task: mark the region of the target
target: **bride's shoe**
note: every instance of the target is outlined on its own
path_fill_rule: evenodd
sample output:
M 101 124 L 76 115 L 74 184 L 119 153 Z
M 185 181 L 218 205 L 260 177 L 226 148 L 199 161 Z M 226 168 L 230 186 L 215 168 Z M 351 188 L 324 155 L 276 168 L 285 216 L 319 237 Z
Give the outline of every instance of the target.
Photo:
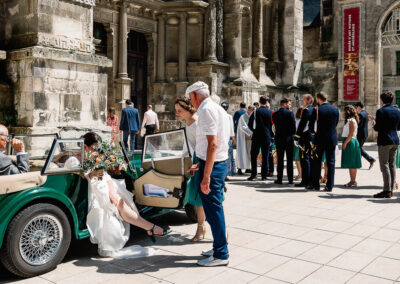
M 204 224 L 202 225 L 198 225 L 197 230 L 195 235 L 191 240 L 191 242 L 198 242 L 203 239 L 205 238 L 206 232 L 206 228 Z
M 157 242 L 155 237 L 161 237 L 166 235 L 170 233 L 171 231 L 169 229 L 165 228 L 163 228 L 163 233 L 161 234 L 155 234 L 154 229 L 156 225 L 154 223 L 153 226 L 151 229 L 152 230 L 147 230 L 147 234 L 149 238 L 150 238 L 153 243 Z

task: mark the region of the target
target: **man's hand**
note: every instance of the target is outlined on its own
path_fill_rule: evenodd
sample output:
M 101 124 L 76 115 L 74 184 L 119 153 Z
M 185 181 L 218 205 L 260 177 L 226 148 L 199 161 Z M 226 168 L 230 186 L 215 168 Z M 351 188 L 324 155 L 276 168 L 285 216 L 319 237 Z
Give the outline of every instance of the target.
M 136 134 L 139 134 L 140 131 L 138 131 L 140 130 L 136 131 Z
M 202 181 L 200 185 L 201 187 L 201 192 L 202 190 L 203 194 L 208 195 L 210 192 L 211 191 L 209 187 L 210 183 L 210 177 L 208 176 L 204 176 Z
M 17 139 L 12 139 L 11 142 L 11 146 L 16 152 L 17 153 L 21 152 L 25 152 L 24 149 L 24 144 L 21 140 Z

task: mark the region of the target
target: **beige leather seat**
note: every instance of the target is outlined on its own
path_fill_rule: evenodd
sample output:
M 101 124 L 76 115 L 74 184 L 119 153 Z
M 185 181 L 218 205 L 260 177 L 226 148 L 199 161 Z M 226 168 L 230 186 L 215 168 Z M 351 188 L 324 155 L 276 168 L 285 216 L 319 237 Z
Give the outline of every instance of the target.
M 47 178 L 46 176 L 41 176 L 39 171 L 35 172 L 32 172 L 20 174 L 4 176 L 0 176 L 0 194 L 7 194 L 24 190 L 32 188 L 43 185 L 46 182 Z
M 175 197 L 171 194 L 168 198 L 153 196 L 144 196 L 144 184 L 152 184 L 164 188 L 168 189 L 172 193 L 175 188 L 181 189 L 183 185 L 184 180 L 184 176 L 180 175 L 169 175 L 158 172 L 154 170 L 151 170 L 145 174 L 135 181 L 134 186 L 134 192 L 137 204 L 147 206 L 167 208 L 178 208 L 180 199 Z
M 166 160 L 154 161 L 154 168 L 159 172 L 170 175 L 182 175 L 182 162 L 180 158 L 175 158 L 177 159 L 170 159 Z M 192 159 L 191 157 L 187 157 L 185 158 L 184 159 L 184 169 L 183 167 L 184 174 L 188 179 L 189 177 L 189 173 L 187 173 L 188 169 L 192 166 Z M 142 162 L 142 167 L 147 170 L 149 169 L 153 166 L 151 162 Z

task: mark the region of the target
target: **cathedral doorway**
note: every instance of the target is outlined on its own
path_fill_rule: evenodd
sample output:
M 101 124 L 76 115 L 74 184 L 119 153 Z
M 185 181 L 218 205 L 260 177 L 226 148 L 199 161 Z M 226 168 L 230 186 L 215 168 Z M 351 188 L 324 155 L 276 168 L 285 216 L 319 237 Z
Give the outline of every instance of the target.
M 379 26 L 380 28 L 379 34 L 380 36 L 380 54 L 379 58 L 380 66 L 380 73 L 381 75 L 379 79 L 380 83 L 379 95 L 383 91 L 392 91 L 395 95 L 395 103 L 400 105 L 400 3 L 395 3 L 385 14 Z
M 128 75 L 131 80 L 131 92 L 130 96 L 135 106 L 139 111 L 141 121 L 146 110 L 147 100 L 147 61 L 148 49 L 145 35 L 141 33 L 134 31 L 130 31 L 128 38 Z

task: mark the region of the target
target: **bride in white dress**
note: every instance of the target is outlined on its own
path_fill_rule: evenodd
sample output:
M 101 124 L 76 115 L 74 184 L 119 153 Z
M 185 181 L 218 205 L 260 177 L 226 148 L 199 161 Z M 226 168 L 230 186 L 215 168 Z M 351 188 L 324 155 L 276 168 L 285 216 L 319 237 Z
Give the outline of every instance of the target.
M 130 224 L 141 228 L 147 231 L 148 236 L 155 242 L 154 236 L 165 236 L 168 232 L 146 220 L 141 217 L 133 201 L 133 194 L 126 189 L 125 181 L 111 178 L 109 174 L 99 171 L 85 174 L 88 181 L 88 204 L 87 227 L 90 233 L 90 238 L 91 242 L 98 245 L 98 252 L 101 256 L 117 258 L 132 258 L 149 256 L 155 254 L 156 250 L 152 248 L 146 248 L 136 245 L 124 248 L 124 246 L 129 238 L 130 228 Z M 85 152 L 94 151 L 93 146 L 101 142 L 101 137 L 95 133 L 90 132 L 83 135 Z M 78 159 L 71 157 L 65 162 L 65 167 L 72 168 L 74 163 L 79 163 Z

